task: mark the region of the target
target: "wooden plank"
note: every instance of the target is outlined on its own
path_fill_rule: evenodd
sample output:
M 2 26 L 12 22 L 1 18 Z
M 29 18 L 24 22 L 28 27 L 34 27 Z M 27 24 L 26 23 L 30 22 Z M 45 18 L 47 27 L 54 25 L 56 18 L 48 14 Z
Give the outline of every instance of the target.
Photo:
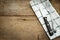
M 34 14 L 31 8 L 29 2 L 31 1 L 29 0 L 0 0 L 0 5 L 1 3 L 0 8 L 0 15 L 34 15 Z M 52 0 L 51 1 L 51 2 L 58 12 L 60 15 L 60 10 L 59 12 L 60 9 L 60 5 L 59 7 L 60 3 L 58 1 Z
M 31 8 L 29 3 L 30 1 L 31 0 L 26 1 L 28 0 L 3 0 L 5 1 L 0 1 L 0 5 L 1 3 L 0 8 L 0 15 L 34 15 L 34 14 Z
M 40 24 L 37 20 L 36 17 L 16 17 L 12 16 L 14 17 L 1 16 L 0 17 L 0 30 L 1 34 L 0 32 L 1 37 L 0 35 L 1 38 L 0 39 L 3 40 L 3 39 L 6 40 L 37 40 L 38 35 L 42 37 L 39 37 L 40 39 L 45 38 L 43 39 L 48 39 L 45 33 Z M 22 20 L 22 19 L 26 19 L 27 20 Z M 32 21 L 32 19 L 33 19 L 33 20 Z

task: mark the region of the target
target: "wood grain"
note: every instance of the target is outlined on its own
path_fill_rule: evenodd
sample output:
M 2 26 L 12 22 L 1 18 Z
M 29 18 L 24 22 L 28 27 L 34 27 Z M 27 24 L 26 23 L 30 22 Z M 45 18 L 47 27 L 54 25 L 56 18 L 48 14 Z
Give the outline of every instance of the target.
M 3 0 L 5 1 L 1 1 L 1 5 L 0 6 L 1 6 L 0 11 L 1 9 L 0 14 L 1 15 L 34 15 L 32 10 L 31 10 L 29 2 L 31 1 L 27 0 L 29 1 L 25 0 Z
M 32 10 L 29 3 L 31 1 L 29 0 L 0 0 L 0 40 L 49 40 L 47 36 L 40 23 Z M 58 12 L 59 14 L 60 12 L 60 8 L 59 10 L 60 5 L 59 7 L 59 2 L 54 0 L 51 0 L 51 2 L 55 8 Z M 54 39 L 56 40 L 60 40 L 60 36 L 59 38 Z

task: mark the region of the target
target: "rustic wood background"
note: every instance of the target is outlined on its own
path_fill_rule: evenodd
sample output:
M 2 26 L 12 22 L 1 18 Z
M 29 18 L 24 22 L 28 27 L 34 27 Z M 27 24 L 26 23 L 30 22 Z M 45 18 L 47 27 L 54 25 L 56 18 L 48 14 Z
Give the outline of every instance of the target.
M 49 40 L 49 38 L 47 36 L 40 23 L 32 10 L 30 4 L 29 5 L 30 0 L 0 0 L 0 40 Z M 52 5 L 53 5 L 59 14 L 60 14 L 60 1 L 58 0 L 51 0 Z M 60 37 L 59 37 L 54 40 L 60 40 Z

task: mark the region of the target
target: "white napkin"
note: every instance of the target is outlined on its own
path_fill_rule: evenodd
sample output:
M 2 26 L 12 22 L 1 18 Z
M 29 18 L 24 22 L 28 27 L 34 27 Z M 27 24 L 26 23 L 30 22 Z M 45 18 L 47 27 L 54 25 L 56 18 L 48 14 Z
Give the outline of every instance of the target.
M 34 1 L 30 1 L 30 4 L 37 17 L 37 16 L 41 24 L 42 24 L 42 26 L 50 39 L 53 39 L 57 37 L 60 36 L 60 16 L 58 15 L 57 11 L 55 10 L 49 1 L 44 1 L 43 3 L 39 3 L 39 2 L 38 3 L 36 2 L 36 3 Z M 53 34 L 52 36 L 50 36 L 47 29 L 43 19 L 43 16 L 48 18 L 47 19 L 52 29 L 52 22 L 51 22 L 51 18 L 53 22 L 53 27 L 56 30 L 56 33 Z M 48 4 L 50 4 L 50 6 L 46 7 L 46 4 L 48 5 Z M 50 12 L 50 14 L 47 11 L 49 11 Z M 42 12 L 42 15 L 41 15 Z M 45 3 L 47 3 L 45 4 Z M 44 15 L 42 16 L 42 15 Z

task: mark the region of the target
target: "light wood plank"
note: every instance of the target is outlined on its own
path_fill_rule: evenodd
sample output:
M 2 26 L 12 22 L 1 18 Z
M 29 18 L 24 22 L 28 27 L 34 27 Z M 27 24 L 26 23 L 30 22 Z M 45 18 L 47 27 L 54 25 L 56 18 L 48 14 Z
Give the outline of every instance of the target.
M 31 8 L 29 2 L 31 1 L 29 0 L 0 0 L 0 15 L 34 15 L 34 13 Z M 60 3 L 59 1 L 58 3 L 58 0 L 57 1 L 53 0 L 51 0 L 52 5 L 53 5 L 59 14 L 60 14 L 60 10 L 59 12 L 60 8 L 60 5 L 59 7 Z
M 5 16 L 4 18 L 4 16 L 0 16 L 0 29 L 1 27 L 0 31 L 1 29 L 0 33 L 1 31 L 0 35 L 2 36 L 0 36 L 2 40 L 4 39 L 5 40 L 37 40 L 38 34 L 40 37 L 38 38 L 43 39 L 41 38 L 45 39 L 49 39 L 48 38 L 45 33 L 40 24 L 35 17 L 9 17 Z M 25 18 L 27 20 L 21 20 Z M 33 19 L 33 20 L 32 21 L 32 19 Z
M 0 5 L 1 3 L 0 8 L 0 15 L 34 15 L 34 14 L 30 6 L 30 0 L 26 1 L 28 0 L 3 0 L 5 1 L 0 1 Z

